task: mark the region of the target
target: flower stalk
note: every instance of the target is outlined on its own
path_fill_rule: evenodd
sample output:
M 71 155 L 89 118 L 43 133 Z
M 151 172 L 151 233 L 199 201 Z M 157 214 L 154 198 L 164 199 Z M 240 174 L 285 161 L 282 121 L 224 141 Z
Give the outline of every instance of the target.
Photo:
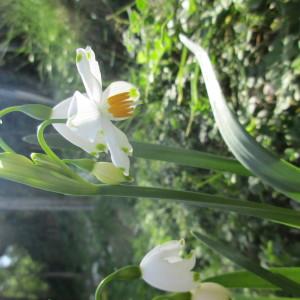
M 108 284 L 114 280 L 133 280 L 141 278 L 141 271 L 139 267 L 139 266 L 130 265 L 130 266 L 123 267 L 104 278 L 100 283 L 97 288 L 95 294 L 95 300 L 101 300 L 103 299 L 102 295 L 104 290 Z
M 13 106 L 5 108 L 0 111 L 0 120 L 1 122 L 1 118 L 10 113 L 15 112 L 20 112 L 25 114 L 35 119 L 40 120 L 45 120 L 50 118 L 52 112 L 52 108 L 48 106 L 41 104 L 24 104 L 26 105 Z
M 47 155 L 47 156 L 60 165 L 64 172 L 72 178 L 80 181 L 85 182 L 78 174 L 70 169 L 52 150 L 48 145 L 45 139 L 44 134 L 45 129 L 50 125 L 56 123 L 63 123 L 66 121 L 64 120 L 57 120 L 53 119 L 51 120 L 46 120 L 39 125 L 37 131 L 37 138 L 40 145 L 43 150 Z

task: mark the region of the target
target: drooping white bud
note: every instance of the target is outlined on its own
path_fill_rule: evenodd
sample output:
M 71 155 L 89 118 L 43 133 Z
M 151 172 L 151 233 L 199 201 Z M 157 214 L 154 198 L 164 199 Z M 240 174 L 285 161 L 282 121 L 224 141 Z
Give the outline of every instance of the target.
M 200 283 L 197 283 L 198 274 L 191 271 L 195 265 L 196 259 L 194 253 L 192 253 L 186 257 L 182 257 L 182 253 L 184 248 L 184 240 L 175 241 L 173 240 L 158 246 L 151 250 L 142 260 L 140 264 L 143 279 L 150 285 L 161 290 L 172 292 L 186 292 L 195 288 Z

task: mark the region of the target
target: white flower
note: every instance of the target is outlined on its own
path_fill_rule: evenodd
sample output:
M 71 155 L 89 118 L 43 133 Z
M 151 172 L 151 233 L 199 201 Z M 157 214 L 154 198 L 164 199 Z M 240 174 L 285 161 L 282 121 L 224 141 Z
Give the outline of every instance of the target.
M 187 292 L 197 287 L 197 276 L 194 275 L 198 274 L 191 271 L 195 265 L 196 259 L 194 253 L 191 253 L 188 258 L 183 258 L 181 255 L 184 248 L 184 240 L 178 241 L 170 241 L 154 248 L 143 258 L 140 264 L 140 267 L 143 279 L 150 285 L 161 290 L 172 292 Z
M 102 93 L 102 83 L 100 70 L 93 51 L 89 46 L 85 49 L 77 49 L 76 64 L 86 90 L 86 95 L 76 91 L 73 96 L 61 102 L 53 108 L 51 119 L 67 119 L 67 124 L 53 124 L 54 127 L 61 135 L 72 143 L 89 153 L 96 153 L 102 151 L 110 151 L 113 164 L 123 170 L 125 175 L 129 174 L 129 156 L 132 152 L 132 148 L 125 134 L 111 122 L 127 119 L 132 116 L 139 96 L 138 90 L 130 83 L 123 81 L 118 81 L 111 83 Z
M 208 283 L 203 283 L 199 285 L 196 289 L 191 292 L 192 296 L 192 300 L 230 300 L 231 296 L 230 291 L 222 286 L 216 283 L 212 283 L 206 282 Z

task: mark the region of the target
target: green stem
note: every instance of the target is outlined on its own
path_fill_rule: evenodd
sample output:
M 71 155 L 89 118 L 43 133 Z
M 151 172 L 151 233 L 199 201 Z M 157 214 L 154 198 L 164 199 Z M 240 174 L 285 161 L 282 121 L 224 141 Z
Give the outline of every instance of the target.
M 141 272 L 139 267 L 137 266 L 126 266 L 114 272 L 103 279 L 100 283 L 96 289 L 95 296 L 95 300 L 102 300 L 102 294 L 107 284 L 114 280 L 131 280 L 141 278 Z
M 12 106 L 1 110 L 0 113 L 0 119 L 7 114 L 14 112 L 16 112 L 20 111 L 20 106 Z
M 127 9 L 131 8 L 134 4 L 135 6 L 135 1 L 132 2 L 128 4 L 127 4 L 116 11 L 114 13 L 107 16 L 106 15 L 106 20 L 109 21 L 111 19 L 113 19 L 124 12 L 128 10 Z
M 3 140 L 0 136 L 0 147 L 4 152 L 8 152 L 15 153 L 15 151 Z
M 224 175 L 222 173 L 218 173 L 202 181 L 197 187 L 199 189 L 203 187 L 208 184 L 210 184 L 217 180 L 218 179 Z
M 48 145 L 45 139 L 44 134 L 45 129 L 50 125 L 54 123 L 64 123 L 67 121 L 63 119 L 52 119 L 50 120 L 46 120 L 41 123 L 38 127 L 37 132 L 37 136 L 38 142 L 41 147 L 46 154 L 52 159 L 59 164 L 70 177 L 80 181 L 85 182 L 78 174 L 74 172 L 56 155 Z

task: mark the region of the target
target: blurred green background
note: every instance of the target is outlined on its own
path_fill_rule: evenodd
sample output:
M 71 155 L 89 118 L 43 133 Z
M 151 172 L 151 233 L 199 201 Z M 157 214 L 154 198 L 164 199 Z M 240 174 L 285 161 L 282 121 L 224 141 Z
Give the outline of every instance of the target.
M 128 1 L 90 0 L 0 0 L 0 107 L 29 102 L 54 104 L 71 95 L 76 89 L 83 90 L 75 62 L 75 48 L 91 45 L 99 61 L 105 86 L 115 80 L 128 80 L 140 88 L 142 103 L 133 119 L 123 122 L 122 127 L 132 139 L 204 151 L 231 156 L 216 128 L 198 66 L 193 58 L 179 42 L 178 35 L 184 33 L 207 48 L 216 66 L 227 100 L 239 117 L 240 121 L 261 144 L 296 165 L 300 166 L 300 16 L 300 2 L 296 0 L 181 0 Z M 185 238 L 198 255 L 197 269 L 203 278 L 235 269 L 233 264 L 196 242 L 190 235 L 190 230 L 202 228 L 215 237 L 226 241 L 245 255 L 267 267 L 300 266 L 300 235 L 299 231 L 255 218 L 163 201 L 147 199 L 116 199 L 103 197 L 83 198 L 68 197 L 38 191 L 2 180 L 0 186 L 0 299 L 59 299 L 70 300 L 89 299 L 103 276 L 124 265 L 138 263 L 146 252 L 159 243 L 172 239 Z M 132 173 L 137 185 L 160 186 L 227 195 L 240 200 L 245 199 L 299 209 L 297 204 L 267 187 L 254 177 L 244 178 L 232 175 L 136 159 L 133 163 Z M 7 142 L 21 153 L 28 154 L 38 149 L 23 142 L 21 137 L 35 132 L 37 123 L 16 113 L 7 117 L 0 130 Z M 158 293 L 141 282 L 128 283 L 114 283 L 110 288 L 109 299 L 149 299 Z M 62 157 L 77 157 L 85 155 L 79 150 L 75 153 L 59 152 Z M 256 291 L 243 291 L 248 295 Z

